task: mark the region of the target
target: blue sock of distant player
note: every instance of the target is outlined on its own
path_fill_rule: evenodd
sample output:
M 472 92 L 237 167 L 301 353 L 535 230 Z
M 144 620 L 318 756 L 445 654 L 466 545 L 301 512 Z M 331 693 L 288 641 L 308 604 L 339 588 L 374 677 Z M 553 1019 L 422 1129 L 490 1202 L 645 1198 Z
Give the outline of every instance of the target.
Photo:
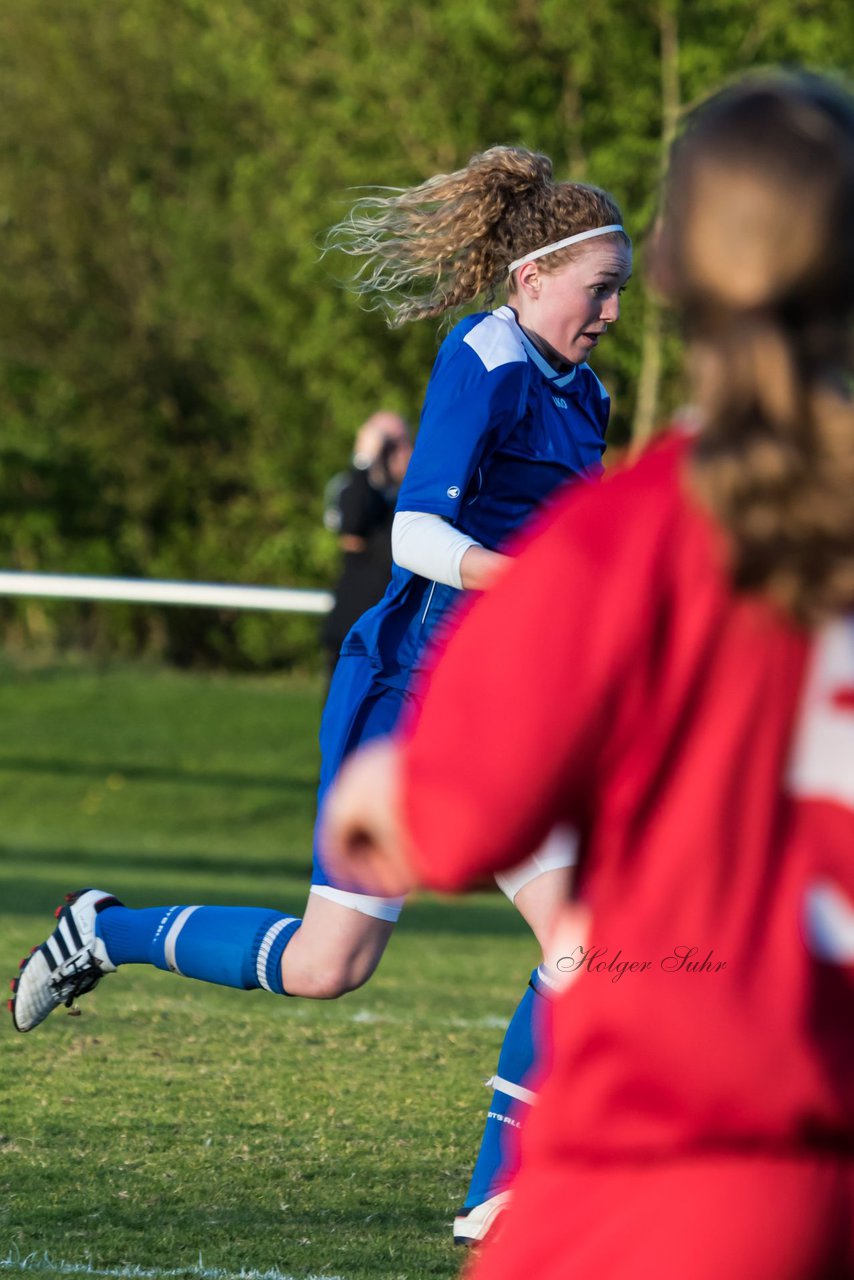
M 539 1034 L 550 989 L 547 971 L 542 967 L 533 971 L 529 985 L 511 1020 L 504 1037 L 495 1076 L 488 1083 L 494 1090 L 478 1155 L 464 1205 L 464 1209 L 472 1209 L 507 1188 L 515 1169 L 520 1124 L 527 1106 L 533 1101 L 534 1095 L 526 1086 L 536 1063 L 538 1077 L 542 1074 L 543 1065 Z
M 302 920 L 271 910 L 251 907 L 176 906 L 133 910 L 120 906 L 108 907 L 97 915 L 96 930 L 105 944 L 110 960 L 115 964 L 142 963 L 212 983 L 243 989 L 264 988 L 278 994 L 285 994 L 281 977 L 281 957 Z

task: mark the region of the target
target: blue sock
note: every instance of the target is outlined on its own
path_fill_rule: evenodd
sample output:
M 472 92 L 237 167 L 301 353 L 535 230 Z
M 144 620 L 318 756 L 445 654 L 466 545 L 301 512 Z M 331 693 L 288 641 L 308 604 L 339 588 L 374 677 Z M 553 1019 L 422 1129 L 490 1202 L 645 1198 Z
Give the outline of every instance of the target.
M 95 927 L 113 964 L 145 963 L 186 976 L 217 984 L 244 989 L 263 988 L 284 995 L 281 977 L 281 956 L 302 921 L 272 910 L 248 907 L 177 906 L 133 910 L 121 906 L 109 907 L 98 914 Z
M 522 1115 L 533 1097 L 525 1086 L 535 1064 L 542 1066 L 539 1051 L 539 1030 L 547 988 L 538 969 L 533 971 L 529 985 L 508 1026 L 500 1052 L 496 1074 L 489 1083 L 494 1090 L 478 1155 L 463 1208 L 471 1209 L 507 1188 L 515 1171 L 517 1160 L 518 1138 Z

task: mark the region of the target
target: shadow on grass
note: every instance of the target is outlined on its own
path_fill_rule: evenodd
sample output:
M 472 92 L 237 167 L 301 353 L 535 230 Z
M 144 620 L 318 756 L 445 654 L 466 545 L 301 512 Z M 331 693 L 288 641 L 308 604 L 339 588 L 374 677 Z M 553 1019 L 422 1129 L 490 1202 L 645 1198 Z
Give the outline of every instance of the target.
M 169 850 L 133 849 L 125 845 L 113 848 L 69 847 L 60 850 L 54 845 L 41 849 L 18 850 L 14 845 L 0 844 L 0 861 L 26 861 L 65 878 L 84 875 L 90 878 L 109 880 L 111 888 L 122 881 L 136 897 L 139 893 L 139 876 L 142 871 L 156 889 L 158 873 L 171 877 L 177 873 L 186 874 L 190 893 L 194 880 L 221 878 L 227 886 L 239 878 L 243 889 L 265 900 L 269 899 L 271 880 L 292 879 L 304 886 L 307 893 L 311 869 L 311 851 L 307 848 L 304 854 L 259 857 L 214 855 L 198 850 L 177 852 Z M 3 899 L 4 906 L 16 887 L 16 882 L 9 885 Z
M 56 863 L 56 878 L 53 886 L 43 879 L 0 876 L 0 903 L 5 914 L 43 917 L 46 926 L 65 892 L 94 884 L 134 906 L 171 905 L 177 900 L 174 889 L 158 895 L 154 876 L 152 888 L 146 888 L 144 901 L 137 877 L 130 878 L 126 867 L 135 860 L 125 849 L 120 855 L 103 851 L 69 851 L 63 858 L 66 872 L 58 864 L 55 850 L 41 854 L 28 852 L 28 857 L 35 861 L 45 857 L 49 865 Z M 497 891 L 493 894 L 478 893 L 467 897 L 451 898 L 419 897 L 405 908 L 398 929 L 405 933 L 506 937 L 527 935 L 527 926 Z M 223 876 L 223 889 L 205 894 L 208 904 L 258 906 L 301 911 L 309 885 L 309 871 L 294 874 L 294 887 L 271 889 L 269 882 L 272 869 L 269 863 L 257 865 L 259 880 L 258 886 L 247 886 L 245 877 L 250 874 L 243 862 L 234 868 L 241 878 L 238 888 L 229 888 L 227 876 Z M 186 867 L 189 881 L 201 871 L 200 860 L 157 855 L 155 860 L 172 871 Z M 140 853 L 136 867 L 152 866 L 152 856 Z M 222 864 L 208 860 L 207 874 L 222 873 Z M 182 900 L 189 904 L 197 900 L 190 885 Z M 294 871 L 283 866 L 282 875 Z M 267 884 L 259 882 L 266 875 Z
M 197 787 L 252 788 L 270 788 L 294 792 L 310 797 L 316 793 L 317 783 L 315 778 L 301 779 L 279 774 L 240 773 L 205 769 L 200 771 L 174 766 L 143 765 L 119 762 L 112 758 L 105 758 L 101 761 L 83 761 L 66 758 L 12 757 L 0 757 L 0 772 L 102 780 L 116 775 L 127 781 L 166 782 Z

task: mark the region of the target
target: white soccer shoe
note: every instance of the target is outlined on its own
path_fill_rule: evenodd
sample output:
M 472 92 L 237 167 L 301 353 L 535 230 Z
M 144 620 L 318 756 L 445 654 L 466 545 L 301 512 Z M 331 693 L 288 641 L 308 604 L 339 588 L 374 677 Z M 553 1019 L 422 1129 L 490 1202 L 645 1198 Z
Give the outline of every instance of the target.
M 511 1191 L 506 1191 L 497 1194 L 471 1209 L 456 1216 L 453 1225 L 453 1240 L 456 1245 L 474 1246 L 482 1242 L 493 1227 L 497 1219 L 507 1206 L 511 1198 Z
M 10 983 L 13 994 L 8 1006 L 17 1031 L 30 1031 L 45 1019 L 50 1012 L 62 1004 L 70 1007 L 78 996 L 89 992 L 105 974 L 114 972 L 116 967 L 109 959 L 103 942 L 95 933 L 95 918 L 104 907 L 122 905 L 116 898 L 99 890 L 90 889 L 67 895 L 65 904 L 56 910 L 57 926 L 48 938 L 20 962 L 20 975 Z

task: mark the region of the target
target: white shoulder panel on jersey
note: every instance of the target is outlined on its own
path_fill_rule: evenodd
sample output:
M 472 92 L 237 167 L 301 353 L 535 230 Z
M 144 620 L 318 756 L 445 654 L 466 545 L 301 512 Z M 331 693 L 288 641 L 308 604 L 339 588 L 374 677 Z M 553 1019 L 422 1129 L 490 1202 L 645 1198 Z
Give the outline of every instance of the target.
M 507 307 L 501 307 L 483 318 L 479 323 L 472 328 L 463 340 L 478 356 L 488 372 L 509 363 L 526 362 L 527 356 L 512 311 Z

